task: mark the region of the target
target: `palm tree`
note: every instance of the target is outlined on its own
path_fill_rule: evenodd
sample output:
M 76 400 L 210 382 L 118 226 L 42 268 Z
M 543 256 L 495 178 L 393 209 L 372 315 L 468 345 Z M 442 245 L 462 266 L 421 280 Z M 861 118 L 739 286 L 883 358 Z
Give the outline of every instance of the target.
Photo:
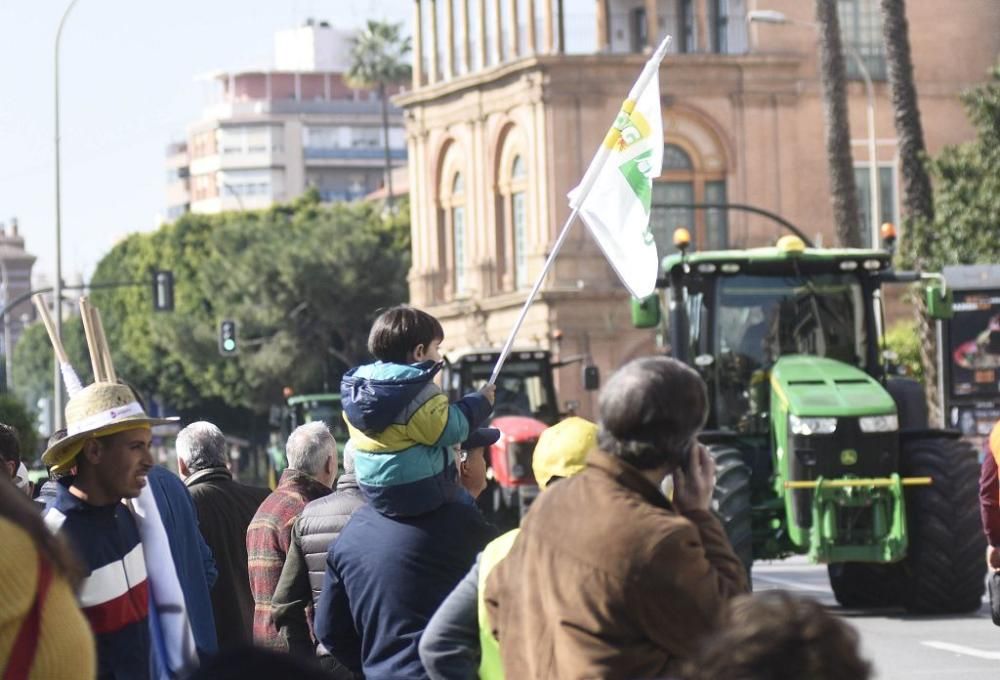
M 826 145 L 829 167 L 835 223 L 840 245 L 847 247 L 861 247 L 861 234 L 857 194 L 850 143 L 850 132 L 847 113 L 845 68 L 836 0 L 816 0 L 816 18 L 819 32 L 821 77 L 823 89 L 826 130 Z
M 934 211 L 932 187 L 925 163 L 926 153 L 914 80 L 906 14 L 905 0 L 881 0 L 882 22 L 901 168 L 905 225 L 905 237 L 903 243 L 903 254 L 909 265 L 922 269 L 927 265 L 932 243 L 928 230 L 932 229 Z M 941 424 L 943 420 L 938 392 L 937 341 L 935 324 L 929 320 L 922 297 L 917 295 L 917 303 L 914 307 L 920 343 L 921 357 L 924 370 L 926 394 L 931 424 Z
M 377 88 L 381 107 L 385 164 L 385 177 L 387 192 L 387 207 L 393 208 L 392 164 L 389 144 L 388 87 L 409 81 L 411 72 L 408 56 L 411 50 L 411 38 L 402 36 L 402 24 L 369 20 L 364 28 L 351 40 L 351 63 L 347 75 L 347 81 L 351 86 L 366 89 Z

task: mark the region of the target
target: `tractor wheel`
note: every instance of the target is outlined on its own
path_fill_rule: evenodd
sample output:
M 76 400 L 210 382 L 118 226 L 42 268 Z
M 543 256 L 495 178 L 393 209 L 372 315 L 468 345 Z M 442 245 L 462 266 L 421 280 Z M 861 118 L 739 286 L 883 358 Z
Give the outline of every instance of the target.
M 751 492 L 750 487 L 751 471 L 738 450 L 730 447 L 715 445 L 708 447 L 716 466 L 716 482 L 713 494 L 712 509 L 721 522 L 734 551 L 743 563 L 749 576 L 753 558 L 753 540 L 751 516 Z
M 900 430 L 924 430 L 928 428 L 928 409 L 925 397 L 923 385 L 915 380 L 908 378 L 890 378 L 886 385 L 888 391 L 897 405 L 899 424 Z
M 879 608 L 899 605 L 902 597 L 900 586 L 900 568 L 898 564 L 885 564 L 852 562 L 828 564 L 829 580 L 836 600 L 841 606 L 849 608 Z
M 904 477 L 932 477 L 931 486 L 914 486 L 906 488 L 906 504 L 909 545 L 907 557 L 901 564 L 903 604 L 912 612 L 931 614 L 965 613 L 979 610 L 983 596 L 986 567 L 984 559 L 985 539 L 980 526 L 978 503 L 978 486 L 979 468 L 975 451 L 970 444 L 962 440 L 926 439 L 904 443 L 901 454 L 901 469 Z

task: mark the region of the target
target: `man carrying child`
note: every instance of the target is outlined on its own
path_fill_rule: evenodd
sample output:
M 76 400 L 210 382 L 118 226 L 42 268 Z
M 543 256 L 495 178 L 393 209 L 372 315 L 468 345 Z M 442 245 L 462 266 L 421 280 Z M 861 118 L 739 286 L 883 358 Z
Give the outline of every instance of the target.
M 378 361 L 348 371 L 342 382 L 342 400 L 355 452 L 356 479 L 369 504 L 358 510 L 329 551 L 325 579 L 316 614 L 316 632 L 320 641 L 341 663 L 369 678 L 425 678 L 418 652 L 418 641 L 431 615 L 471 566 L 479 552 L 497 533 L 462 496 L 449 448 L 462 442 L 491 415 L 494 392 L 492 385 L 465 396 L 454 405 L 433 381 L 441 366 L 440 346 L 444 333 L 439 321 L 424 312 L 401 305 L 385 312 L 375 321 L 369 337 L 369 349 Z

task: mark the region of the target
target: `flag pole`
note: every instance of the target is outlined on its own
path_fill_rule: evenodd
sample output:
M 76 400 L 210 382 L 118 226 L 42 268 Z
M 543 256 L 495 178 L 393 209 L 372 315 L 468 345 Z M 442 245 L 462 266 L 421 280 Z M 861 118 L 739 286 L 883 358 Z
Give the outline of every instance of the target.
M 619 132 L 613 125 L 609 130 L 605 139 L 600 146 L 570 202 L 572 209 L 532 289 L 529 294 L 497 360 L 488 384 L 494 384 L 511 350 L 512 346 L 529 310 L 565 241 L 587 195 L 596 181 L 610 153 Z M 626 105 L 632 106 L 653 78 L 658 76 L 659 65 L 666 54 L 672 36 L 666 35 L 645 65 L 629 93 Z
M 509 354 L 515 338 L 523 323 L 531 306 L 566 239 L 579 213 L 579 206 L 572 210 L 561 231 L 545 263 L 541 272 L 528 296 L 514 325 L 512 330 L 507 339 L 495 366 L 489 381 L 490 386 L 494 384 Z

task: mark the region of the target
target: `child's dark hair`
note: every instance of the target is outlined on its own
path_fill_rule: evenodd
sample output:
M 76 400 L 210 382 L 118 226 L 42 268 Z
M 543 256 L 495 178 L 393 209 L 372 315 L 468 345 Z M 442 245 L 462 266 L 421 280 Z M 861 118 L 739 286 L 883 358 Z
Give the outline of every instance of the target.
M 376 319 L 369 334 L 368 349 L 375 358 L 381 361 L 400 363 L 407 363 L 413 350 L 419 345 L 424 345 L 425 349 L 435 340 L 439 342 L 444 339 L 443 328 L 438 320 L 425 312 L 407 305 L 399 305 L 384 312 Z

